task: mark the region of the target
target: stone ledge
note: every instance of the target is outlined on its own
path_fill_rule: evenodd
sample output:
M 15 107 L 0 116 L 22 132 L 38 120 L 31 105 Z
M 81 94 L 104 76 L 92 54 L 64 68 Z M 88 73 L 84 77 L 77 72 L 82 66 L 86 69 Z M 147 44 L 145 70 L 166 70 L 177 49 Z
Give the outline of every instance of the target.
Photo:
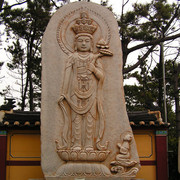
M 54 177 L 48 177 L 50 178 L 46 178 L 46 180 L 144 180 L 146 179 L 132 178 L 128 178 L 114 177 L 103 177 L 97 178 L 99 177 L 95 178 L 89 178 L 85 177 L 87 178 L 83 178 L 69 177 L 60 178 Z M 36 180 L 35 179 L 32 179 L 32 180 Z M 36 179 L 37 180 L 38 180 L 40 179 Z
M 44 178 L 36 179 L 31 179 L 33 178 L 27 180 L 46 180 Z

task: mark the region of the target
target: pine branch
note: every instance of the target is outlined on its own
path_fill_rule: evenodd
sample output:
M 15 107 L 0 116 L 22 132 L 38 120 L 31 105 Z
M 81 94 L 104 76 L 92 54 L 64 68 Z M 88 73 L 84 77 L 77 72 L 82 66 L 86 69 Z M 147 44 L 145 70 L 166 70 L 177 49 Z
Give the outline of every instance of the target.
M 178 33 L 178 34 L 162 38 L 161 38 L 147 42 L 140 44 L 131 48 L 127 49 L 127 54 L 128 54 L 134 51 L 148 46 L 160 44 L 158 43 L 163 42 L 175 39 L 180 37 L 180 33 Z
M 13 4 L 9 6 L 7 6 L 1 9 L 1 11 L 4 10 L 10 9 L 15 6 L 24 4 L 25 3 L 29 1 L 30 0 L 27 0 L 25 1 Z
M 127 68 L 124 68 L 123 73 L 124 74 L 126 74 L 138 67 L 148 56 L 153 50 L 154 49 L 156 45 L 154 45 L 143 55 L 144 56 L 138 59 L 140 60 L 136 61 L 138 62 L 133 65 Z
M 166 26 L 163 30 L 163 34 L 168 30 L 175 18 L 177 18 L 179 15 L 179 9 L 180 5 L 179 4 L 175 12 L 175 13 Z
M 51 0 L 51 1 L 56 8 L 59 8 L 54 1 L 55 0 Z
M 2 9 L 2 5 L 3 7 L 4 0 L 0 0 L 0 12 Z

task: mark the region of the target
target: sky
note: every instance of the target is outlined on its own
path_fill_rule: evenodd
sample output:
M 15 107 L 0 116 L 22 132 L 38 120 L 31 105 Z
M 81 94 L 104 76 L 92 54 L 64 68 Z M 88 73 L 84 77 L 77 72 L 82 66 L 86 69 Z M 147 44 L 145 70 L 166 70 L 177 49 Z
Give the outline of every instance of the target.
M 119 15 L 121 13 L 122 5 L 123 0 L 108 0 L 108 4 L 111 5 L 112 5 L 113 11 Z M 150 0 L 129 0 L 128 7 L 129 8 L 131 7 L 129 6 L 133 3 L 137 2 L 141 2 L 145 3 L 149 1 Z M 91 0 L 89 1 L 94 2 L 100 4 L 101 0 Z M 70 2 L 73 2 L 78 0 L 70 0 Z M 126 2 L 126 0 L 123 1 Z
M 123 1 L 125 2 L 128 0 L 108 0 L 108 4 L 111 5 L 112 5 L 113 11 L 118 14 L 121 14 L 122 7 L 122 3 Z M 124 10 L 128 10 L 126 9 L 130 10 L 131 9 L 131 5 L 135 3 L 144 3 L 151 2 L 151 0 L 129 0 L 128 5 L 125 7 L 128 7 Z M 101 0 L 91 0 L 89 1 L 94 2 L 100 4 Z M 177 1 L 179 0 L 167 0 L 168 3 L 171 3 Z M 70 0 L 70 2 L 74 2 L 79 0 Z
M 17 82 L 16 82 L 14 78 L 11 77 L 8 73 L 9 73 L 4 64 L 0 73 L 0 91 L 9 85 L 12 85 L 10 86 L 15 87 Z M 108 3 L 108 5 L 112 5 L 113 12 L 120 16 L 122 8 L 122 3 L 123 1 L 126 2 L 126 0 L 109 0 Z M 5 52 L 3 47 L 4 45 L 5 47 L 6 43 L 2 43 L 3 46 L 1 46 L 0 47 L 0 61 L 6 61 L 4 62 L 10 61 L 10 58 L 6 52 Z M 151 2 L 151 0 L 129 0 L 128 4 L 125 8 L 125 12 L 126 10 L 130 10 L 132 7 L 132 3 L 138 2 L 136 3 L 142 3 Z M 131 58 L 133 63 L 133 59 L 137 59 L 137 55 L 139 54 L 136 54 L 136 58 L 134 54 L 130 56 L 129 57 L 130 60 Z M 91 0 L 91 2 L 94 2 L 100 4 L 101 0 Z M 1 96 L 0 99 L 0 105 L 3 104 L 4 100 Z M 17 0 L 9 0 L 9 2 L 13 4 Z M 178 0 L 168 0 L 169 4 L 170 3 L 177 1 Z M 1 38 L 4 42 L 5 38 L 5 37 L 1 36 Z M 70 2 L 79 1 L 77 0 L 70 0 Z M 2 26 L 0 29 L 0 32 L 3 32 Z M 133 82 L 131 81 L 127 82 L 129 83 Z M 14 95 L 9 95 L 12 96 Z

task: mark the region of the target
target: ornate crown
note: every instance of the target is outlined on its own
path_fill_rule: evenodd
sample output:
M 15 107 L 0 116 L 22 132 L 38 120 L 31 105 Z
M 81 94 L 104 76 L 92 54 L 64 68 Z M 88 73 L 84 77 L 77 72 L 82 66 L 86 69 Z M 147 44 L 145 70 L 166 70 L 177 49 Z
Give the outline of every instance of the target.
M 96 26 L 92 24 L 93 20 L 89 18 L 88 14 L 86 12 L 82 12 L 81 14 L 80 12 L 80 18 L 76 20 L 76 22 L 72 27 L 73 30 L 75 34 L 83 33 L 87 33 L 92 35 L 96 30 L 97 28 Z

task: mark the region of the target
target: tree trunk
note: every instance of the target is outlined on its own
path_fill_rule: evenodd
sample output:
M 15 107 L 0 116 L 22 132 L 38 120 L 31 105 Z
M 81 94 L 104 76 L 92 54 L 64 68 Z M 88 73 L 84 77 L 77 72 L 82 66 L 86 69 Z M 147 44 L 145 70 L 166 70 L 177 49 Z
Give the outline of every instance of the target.
M 33 111 L 34 110 L 33 101 L 33 85 L 32 81 L 31 72 L 29 78 L 29 84 L 30 82 L 29 86 L 30 84 L 29 89 L 29 99 L 30 111 Z
M 33 48 L 34 38 L 36 34 L 36 25 L 33 29 L 33 34 L 31 38 L 30 38 L 29 53 L 28 62 L 29 60 L 29 101 L 30 111 L 34 111 L 34 99 L 33 94 L 34 96 L 33 87 L 33 81 L 32 76 L 33 62 L 32 63 L 33 59 Z
M 122 38 L 122 42 L 121 40 L 122 45 L 123 59 L 123 71 L 126 64 L 128 55 L 127 50 L 128 48 L 127 47 L 129 43 L 130 42 L 126 39 Z
M 4 1 L 5 0 L 0 0 L 0 11 L 1 11 Z
M 27 41 L 30 41 L 28 42 L 27 51 L 27 70 L 29 85 L 29 90 L 28 88 L 29 94 L 29 105 L 30 111 L 31 111 L 35 110 L 33 108 L 33 89 L 32 74 L 32 58 L 33 60 L 32 56 L 33 52 L 32 54 L 32 48 L 33 38 L 31 38 Z
M 160 56 L 158 68 L 159 85 L 158 89 L 159 89 L 158 101 L 158 105 L 160 109 L 163 119 L 164 119 L 163 102 L 163 88 L 162 90 L 163 84 L 163 70 L 162 65 L 163 67 L 163 61 L 162 56 L 163 58 L 162 53 L 163 53 L 162 50 L 163 49 L 160 44 Z
M 175 72 L 174 79 L 175 83 L 174 84 L 174 88 L 175 100 L 176 116 L 177 129 L 178 135 L 178 171 L 180 174 L 180 106 L 179 89 L 178 84 L 180 69 L 180 64 L 178 64 L 178 66 Z
M 29 79 L 28 81 L 29 78 L 28 77 L 28 70 L 27 72 L 26 83 L 24 89 L 24 93 L 22 95 L 22 102 L 21 109 L 23 112 L 25 107 L 25 103 L 27 92 Z

